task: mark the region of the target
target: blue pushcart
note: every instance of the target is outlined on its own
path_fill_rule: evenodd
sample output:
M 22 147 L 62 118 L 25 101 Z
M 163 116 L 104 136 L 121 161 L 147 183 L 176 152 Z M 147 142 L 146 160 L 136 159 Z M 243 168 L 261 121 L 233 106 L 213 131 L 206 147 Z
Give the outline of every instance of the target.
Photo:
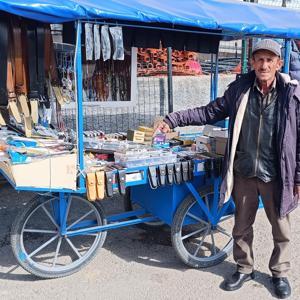
M 131 0 L 118 6 L 114 1 L 107 1 L 103 4 L 96 0 L 76 1 L 63 0 L 53 5 L 53 1 L 41 1 L 41 5 L 32 4 L 31 0 L 24 0 L 20 4 L 10 1 L 0 2 L 0 10 L 45 22 L 55 23 L 76 20 L 76 38 L 77 117 L 78 167 L 79 173 L 77 190 L 16 187 L 4 171 L 3 173 L 16 189 L 20 191 L 27 190 L 37 192 L 37 196 L 27 205 L 17 217 L 12 227 L 11 242 L 14 255 L 21 266 L 32 274 L 44 278 L 54 278 L 66 276 L 78 271 L 90 262 L 104 243 L 108 230 L 139 224 L 145 224 L 149 226 L 159 226 L 165 224 L 171 227 L 172 242 L 175 250 L 183 262 L 192 267 L 208 267 L 223 261 L 231 251 L 233 244 L 231 232 L 234 208 L 232 201 L 227 202 L 223 207 L 218 208 L 218 193 L 220 182 L 220 175 L 206 171 L 204 160 L 194 160 L 194 177 L 192 181 L 179 184 L 167 185 L 153 190 L 149 184 L 146 166 L 126 169 L 126 182 L 127 192 L 125 198 L 126 212 L 119 214 L 107 216 L 100 202 L 89 202 L 82 196 L 86 193 L 84 177 L 82 173 L 84 169 L 81 51 L 81 37 L 82 21 L 86 20 L 103 24 L 110 24 L 178 33 L 183 34 L 187 33 L 236 38 L 258 35 L 267 35 L 286 39 L 284 72 L 288 72 L 288 60 L 290 48 L 290 38 L 300 37 L 300 28 L 292 22 L 300 13 L 280 8 L 269 8 L 253 4 L 224 1 L 179 1 L 169 0 L 159 4 L 150 0 L 146 1 Z M 212 78 L 212 100 L 217 94 L 217 75 L 218 71 L 217 56 L 215 56 L 215 66 Z M 265 20 L 268 16 L 268 25 L 260 23 Z M 260 14 L 264 14 L 264 18 L 260 18 Z

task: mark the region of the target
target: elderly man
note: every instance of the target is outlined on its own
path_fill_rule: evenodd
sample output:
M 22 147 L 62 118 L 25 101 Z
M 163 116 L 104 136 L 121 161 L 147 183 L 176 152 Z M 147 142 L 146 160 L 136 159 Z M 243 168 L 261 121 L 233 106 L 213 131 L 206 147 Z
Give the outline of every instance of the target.
M 234 245 L 233 250 L 233 255 L 237 265 L 237 270 L 232 277 L 224 282 L 224 289 L 230 291 L 236 290 L 242 287 L 243 283 L 254 278 L 254 264 L 252 244 L 253 240 L 253 226 L 259 202 L 258 195 L 262 199 L 267 217 L 272 227 L 272 232 L 274 243 L 274 248 L 269 262 L 269 266 L 276 295 L 280 298 L 286 298 L 292 293 L 287 277 L 290 266 L 290 226 L 289 213 L 297 207 L 300 194 L 300 88 L 297 82 L 289 81 L 284 74 L 278 73 L 282 66 L 280 45 L 272 40 L 266 39 L 258 42 L 253 48 L 251 61 L 253 70 L 230 84 L 223 96 L 205 106 L 172 113 L 166 116 L 157 128 L 163 132 L 167 132 L 178 126 L 213 124 L 229 116 L 229 136 L 226 153 L 224 159 L 223 179 L 220 189 L 220 205 L 232 195 L 235 205 L 235 224 L 233 230 Z

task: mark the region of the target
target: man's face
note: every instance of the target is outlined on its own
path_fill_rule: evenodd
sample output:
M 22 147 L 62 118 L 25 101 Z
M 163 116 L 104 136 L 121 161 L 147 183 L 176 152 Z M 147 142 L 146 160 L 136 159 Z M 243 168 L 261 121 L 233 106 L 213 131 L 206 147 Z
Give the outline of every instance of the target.
M 253 56 L 251 62 L 252 67 L 255 71 L 256 76 L 260 82 L 271 82 L 274 80 L 276 71 L 279 71 L 282 66 L 282 60 L 277 56 L 273 53 L 267 50 L 258 50 Z

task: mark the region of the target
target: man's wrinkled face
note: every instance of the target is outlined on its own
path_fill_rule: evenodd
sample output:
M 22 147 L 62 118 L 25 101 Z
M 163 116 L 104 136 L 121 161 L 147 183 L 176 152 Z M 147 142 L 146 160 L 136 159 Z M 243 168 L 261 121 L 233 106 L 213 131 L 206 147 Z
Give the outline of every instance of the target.
M 282 60 L 277 56 L 273 53 L 267 50 L 257 50 L 259 51 L 255 52 L 252 58 L 251 63 L 252 67 L 255 71 L 256 76 L 260 82 L 271 82 L 274 80 L 276 72 L 280 70 L 282 66 Z

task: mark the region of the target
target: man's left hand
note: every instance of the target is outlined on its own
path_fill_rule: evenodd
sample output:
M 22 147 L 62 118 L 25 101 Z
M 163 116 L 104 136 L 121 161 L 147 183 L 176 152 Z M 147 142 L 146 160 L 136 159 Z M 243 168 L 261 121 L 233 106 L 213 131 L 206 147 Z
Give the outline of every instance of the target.
M 298 202 L 300 202 L 300 185 L 295 185 L 294 188 L 294 196 L 297 197 L 298 197 Z

